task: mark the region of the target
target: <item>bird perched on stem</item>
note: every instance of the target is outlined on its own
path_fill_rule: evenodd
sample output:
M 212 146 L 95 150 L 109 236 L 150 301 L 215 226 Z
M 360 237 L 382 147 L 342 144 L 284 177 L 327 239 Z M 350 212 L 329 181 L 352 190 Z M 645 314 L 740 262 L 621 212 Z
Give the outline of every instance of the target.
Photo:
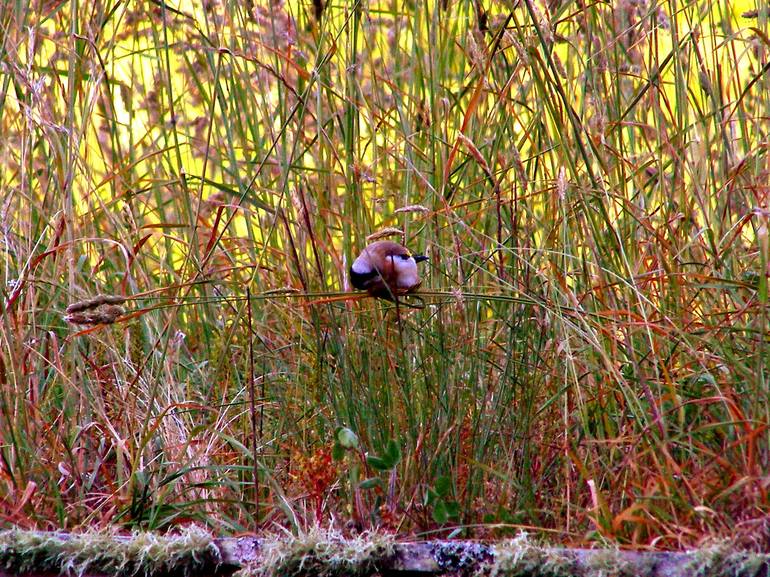
M 395 242 L 387 240 L 380 240 L 366 246 L 354 262 L 350 270 L 352 284 L 356 289 L 365 290 L 372 296 L 389 300 L 396 301 L 398 296 L 413 292 L 420 286 L 421 281 L 416 264 L 429 259 L 425 255 L 414 255 L 405 247 Z

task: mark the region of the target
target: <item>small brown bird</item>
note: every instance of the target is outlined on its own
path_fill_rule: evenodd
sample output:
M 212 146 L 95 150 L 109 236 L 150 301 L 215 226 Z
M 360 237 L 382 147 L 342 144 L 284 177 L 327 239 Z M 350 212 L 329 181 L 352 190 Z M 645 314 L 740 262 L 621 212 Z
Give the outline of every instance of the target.
M 407 248 L 393 241 L 381 240 L 369 244 L 355 260 L 350 270 L 352 284 L 356 289 L 367 290 L 371 296 L 394 301 L 397 296 L 406 294 L 415 291 L 421 283 L 416 263 L 428 260 L 428 256 L 420 255 L 412 255 Z

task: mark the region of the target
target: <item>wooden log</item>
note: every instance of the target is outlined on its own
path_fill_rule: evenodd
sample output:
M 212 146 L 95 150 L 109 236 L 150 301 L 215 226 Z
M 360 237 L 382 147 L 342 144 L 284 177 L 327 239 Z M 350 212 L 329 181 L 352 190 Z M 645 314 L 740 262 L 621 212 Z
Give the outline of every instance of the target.
M 721 547 L 689 552 L 644 552 L 607 549 L 575 549 L 540 547 L 522 538 L 494 543 L 465 541 L 392 542 L 379 535 L 373 547 L 365 536 L 347 540 L 334 533 L 328 540 L 317 535 L 308 540 L 288 538 L 280 541 L 249 537 L 213 539 L 199 529 L 179 536 L 138 535 L 44 533 L 17 530 L 0 532 L 0 577 L 25 576 L 49 577 L 65 570 L 87 577 L 121 574 L 132 575 L 166 575 L 178 573 L 190 576 L 227 576 L 242 568 L 257 570 L 276 560 L 269 552 L 280 549 L 283 564 L 270 575 L 377 575 L 383 577 L 451 577 L 504 576 L 595 577 L 613 575 L 648 577 L 770 577 L 770 555 Z M 101 570 L 120 566 L 123 571 Z M 344 554 L 351 551 L 349 565 Z M 306 573 L 296 573 L 298 567 L 304 568 Z M 113 553 L 119 561 L 110 560 Z
M 386 577 L 427 577 L 488 575 L 496 570 L 499 575 L 565 576 L 580 577 L 617 575 L 645 577 L 721 577 L 727 575 L 735 577 L 770 577 L 770 555 L 721 548 L 684 552 L 645 552 L 608 549 L 579 549 L 539 547 L 519 542 L 488 544 L 469 541 L 428 541 L 430 542 L 395 543 L 392 554 L 375 563 L 379 575 Z M 228 563 L 242 565 L 260 562 L 261 539 L 247 538 L 218 540 L 225 559 Z

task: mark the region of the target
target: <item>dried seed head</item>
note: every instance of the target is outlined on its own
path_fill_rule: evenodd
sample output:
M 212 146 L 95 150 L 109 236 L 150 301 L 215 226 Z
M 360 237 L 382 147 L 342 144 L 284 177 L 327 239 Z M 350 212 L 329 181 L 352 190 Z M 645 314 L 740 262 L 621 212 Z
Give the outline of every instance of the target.
M 516 36 L 509 31 L 504 32 L 504 42 L 508 43 L 508 45 L 513 46 L 520 60 L 523 65 L 528 66 L 529 64 L 529 56 L 526 50 Z
M 294 287 L 287 286 L 265 291 L 261 294 L 266 295 L 292 294 L 303 292 L 301 290 Z
M 408 205 L 403 207 L 399 208 L 394 211 L 394 214 L 409 213 L 415 212 L 419 213 L 423 213 L 430 212 L 430 209 L 422 205 Z
M 70 314 L 88 310 L 95 309 L 103 305 L 119 305 L 124 303 L 127 299 L 124 297 L 116 295 L 98 295 L 92 298 L 70 304 L 66 309 L 66 313 Z
M 554 66 L 558 74 L 563 78 L 568 78 L 566 70 L 562 61 L 559 57 L 555 50 L 552 55 L 553 59 Z
M 556 188 L 559 199 L 563 201 L 566 197 L 566 194 L 568 186 L 568 182 L 566 176 L 566 170 L 562 165 L 559 169 L 556 182 Z
M 366 241 L 369 242 L 383 238 L 400 235 L 403 239 L 405 236 L 405 232 L 397 228 L 391 227 L 386 227 L 366 237 Z
M 486 61 L 485 48 L 482 48 L 474 35 L 474 31 L 470 30 L 468 33 L 466 39 L 466 46 L 469 58 L 473 66 L 480 71 L 484 70 Z M 482 47 L 483 45 L 483 39 L 482 41 Z
M 538 5 L 533 2 L 528 4 L 532 11 L 532 17 L 546 42 L 550 43 L 554 43 L 554 37 L 552 27 L 550 22 L 549 15 L 543 14 Z
M 528 179 L 525 166 L 521 159 L 521 157 L 518 148 L 513 144 L 510 149 L 513 161 L 513 165 L 520 185 L 525 192 L 528 190 Z
M 417 104 L 416 119 L 416 129 L 421 130 L 428 129 L 432 124 L 432 114 L 430 105 L 423 100 L 422 100 Z
M 481 152 L 472 141 L 461 132 L 458 135 L 458 141 L 464 144 L 465 147 L 469 153 L 476 161 L 484 171 L 494 181 L 493 175 L 487 162 L 481 153 Z
M 76 312 L 68 314 L 64 317 L 65 321 L 71 324 L 86 325 L 113 324 L 120 316 L 124 314 L 124 309 L 118 305 L 106 305 L 96 310 L 84 312 Z

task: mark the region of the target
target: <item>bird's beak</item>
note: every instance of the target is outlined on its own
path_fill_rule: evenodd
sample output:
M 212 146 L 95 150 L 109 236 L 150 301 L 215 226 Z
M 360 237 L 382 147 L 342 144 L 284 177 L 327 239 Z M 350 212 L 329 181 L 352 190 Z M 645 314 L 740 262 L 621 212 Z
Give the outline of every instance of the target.
M 416 262 L 418 263 L 420 262 L 429 260 L 429 258 L 427 256 L 423 255 L 414 255 L 413 257 Z

